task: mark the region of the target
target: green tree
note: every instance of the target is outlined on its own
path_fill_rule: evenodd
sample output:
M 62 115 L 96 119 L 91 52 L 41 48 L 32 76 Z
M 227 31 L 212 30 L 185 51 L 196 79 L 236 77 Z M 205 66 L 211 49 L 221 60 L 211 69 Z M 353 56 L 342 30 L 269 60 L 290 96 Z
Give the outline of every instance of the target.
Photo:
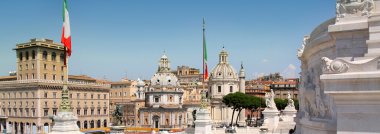
M 276 98 L 274 99 L 277 109 L 279 110 L 283 110 L 287 105 L 287 100 L 282 99 L 278 98 Z
M 231 120 L 230 126 L 232 126 L 234 114 L 235 114 L 235 111 L 239 111 L 240 112 L 244 105 L 245 105 L 246 101 L 245 102 L 246 96 L 244 93 L 238 92 L 234 92 L 236 93 L 231 93 L 223 97 L 222 101 L 227 107 L 231 107 L 233 110 L 233 112 Z
M 122 111 L 122 107 L 120 105 L 116 105 L 116 108 L 112 114 L 112 116 L 113 116 L 115 120 L 114 121 L 115 125 L 119 125 L 120 122 L 121 124 L 122 120 L 123 112 Z
M 246 109 L 249 109 L 251 113 L 249 114 L 251 115 L 253 115 L 253 112 L 260 109 L 261 107 L 265 107 L 265 103 L 264 99 L 259 97 L 253 96 L 251 96 L 247 95 L 248 101 Z M 256 116 L 256 121 L 258 117 L 259 116 Z M 250 117 L 253 118 L 252 116 Z

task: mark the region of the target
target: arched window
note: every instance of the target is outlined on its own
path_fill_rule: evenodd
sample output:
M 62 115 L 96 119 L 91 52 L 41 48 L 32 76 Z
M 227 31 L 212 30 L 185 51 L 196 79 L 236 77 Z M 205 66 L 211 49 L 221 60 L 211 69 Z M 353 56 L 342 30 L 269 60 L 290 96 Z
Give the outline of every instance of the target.
M 87 129 L 88 127 L 87 121 L 84 121 L 84 129 Z
M 43 51 L 43 59 L 46 60 L 47 60 L 47 52 L 45 51 Z
M 101 121 L 99 120 L 97 120 L 97 128 L 100 128 L 101 126 Z
M 81 122 L 79 121 L 77 121 L 77 125 L 80 129 L 81 127 Z
M 90 123 L 91 128 L 94 128 L 94 120 L 91 120 Z
M 56 61 L 56 53 L 54 51 L 51 56 L 52 60 L 52 61 Z
M 107 120 L 104 120 L 103 125 L 103 127 L 107 127 Z
M 32 59 L 35 59 L 36 55 L 34 49 L 32 52 Z
M 23 55 L 21 51 L 19 54 L 19 60 L 22 61 L 23 57 Z
M 28 59 L 29 61 L 29 52 L 27 51 L 25 55 L 27 56 L 25 56 L 27 61 Z

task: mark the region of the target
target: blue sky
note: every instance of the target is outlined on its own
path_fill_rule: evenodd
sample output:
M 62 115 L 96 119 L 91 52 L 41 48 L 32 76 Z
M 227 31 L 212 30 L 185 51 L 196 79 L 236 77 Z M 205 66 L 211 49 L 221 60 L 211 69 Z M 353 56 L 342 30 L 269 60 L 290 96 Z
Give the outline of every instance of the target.
M 152 1 L 138 0 L 68 0 L 70 16 L 73 47 L 73 53 L 70 59 L 70 74 L 85 74 L 97 78 L 106 78 L 114 81 L 119 80 L 127 75 L 131 80 L 140 77 L 148 80 L 156 71 L 159 58 L 165 50 L 171 62 L 172 70 L 181 65 L 186 65 L 198 68 L 202 68 L 202 16 L 206 21 L 206 36 L 208 51 L 209 71 L 218 63 L 218 55 L 223 45 L 229 53 L 229 62 L 238 70 L 242 61 L 244 64 L 248 78 L 255 78 L 259 73 L 282 72 L 286 70 L 294 70 L 298 74 L 300 63 L 296 56 L 296 51 L 300 46 L 304 35 L 308 34 L 321 23 L 335 16 L 335 0 L 289 0 L 285 1 L 279 0 L 240 0 L 236 1 L 226 0 L 158 0 Z M 56 43 L 60 40 L 62 25 L 62 0 L 0 0 L 0 76 L 8 75 L 8 72 L 16 69 L 16 55 L 13 49 L 16 43 L 26 42 L 33 38 L 46 38 L 53 39 Z

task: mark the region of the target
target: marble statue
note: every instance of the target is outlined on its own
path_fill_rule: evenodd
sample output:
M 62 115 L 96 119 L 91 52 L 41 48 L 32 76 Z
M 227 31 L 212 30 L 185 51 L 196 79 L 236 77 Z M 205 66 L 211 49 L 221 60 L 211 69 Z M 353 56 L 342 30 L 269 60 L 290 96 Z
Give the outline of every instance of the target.
M 298 49 L 297 56 L 300 57 L 301 57 L 305 48 L 305 47 L 309 40 L 309 36 L 304 36 L 303 42 L 302 43 L 302 47 Z
M 292 98 L 291 99 L 291 95 L 289 91 L 287 95 L 289 95 L 287 97 L 288 101 L 288 105 L 287 106 L 291 107 L 295 107 L 294 104 L 294 102 Z
M 266 101 L 266 105 L 268 109 L 277 109 L 276 105 L 274 101 L 274 93 L 272 88 L 270 93 L 266 93 L 265 96 Z

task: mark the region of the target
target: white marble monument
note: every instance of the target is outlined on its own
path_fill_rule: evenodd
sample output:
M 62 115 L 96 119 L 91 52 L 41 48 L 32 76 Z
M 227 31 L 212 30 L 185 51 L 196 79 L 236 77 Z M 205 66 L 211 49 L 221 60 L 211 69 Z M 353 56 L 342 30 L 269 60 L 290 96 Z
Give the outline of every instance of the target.
M 76 123 L 77 119 L 78 120 L 76 116 L 74 116 L 72 112 L 59 112 L 56 114 L 58 115 L 53 117 L 55 125 L 53 126 L 52 131 L 48 134 L 82 134 L 79 130 L 79 128 Z
M 290 92 L 288 92 L 288 98 L 287 96 L 288 102 L 288 103 L 284 110 L 282 112 L 282 117 L 284 118 L 282 118 L 284 122 L 288 122 L 292 124 L 294 123 L 294 117 L 296 117 L 297 110 L 295 108 L 294 102 L 292 98 L 291 97 Z
M 301 67 L 302 71 L 299 92 L 300 107 L 297 116 L 297 124 L 296 133 L 331 134 L 376 133 L 380 133 L 380 60 L 380 7 L 380 0 L 337 0 L 336 9 L 337 16 L 319 25 L 309 36 L 305 36 L 303 46 L 298 52 L 298 56 L 302 63 Z
M 271 91 L 272 92 L 265 94 L 266 106 L 267 106 L 263 112 L 262 112 L 264 116 L 264 121 L 262 126 L 260 127 L 263 128 L 268 129 L 270 131 L 275 130 L 277 128 L 279 121 L 279 113 L 280 113 L 277 109 L 276 105 L 274 101 L 274 93 L 272 88 Z
M 199 110 L 197 111 L 196 116 L 196 120 L 194 121 L 195 127 L 195 129 L 194 134 L 211 134 L 212 132 L 212 122 L 211 118 L 210 113 L 207 109 L 207 99 L 204 92 L 202 92 L 202 97 L 201 106 Z

